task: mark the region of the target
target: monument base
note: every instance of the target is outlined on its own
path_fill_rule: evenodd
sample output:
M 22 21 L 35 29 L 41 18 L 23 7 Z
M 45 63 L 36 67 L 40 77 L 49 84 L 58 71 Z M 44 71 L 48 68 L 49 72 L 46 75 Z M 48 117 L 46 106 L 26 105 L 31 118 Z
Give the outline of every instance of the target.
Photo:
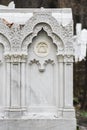
M 0 120 L 0 130 L 76 130 L 76 119 L 64 119 L 60 118 L 62 119 L 8 119 Z

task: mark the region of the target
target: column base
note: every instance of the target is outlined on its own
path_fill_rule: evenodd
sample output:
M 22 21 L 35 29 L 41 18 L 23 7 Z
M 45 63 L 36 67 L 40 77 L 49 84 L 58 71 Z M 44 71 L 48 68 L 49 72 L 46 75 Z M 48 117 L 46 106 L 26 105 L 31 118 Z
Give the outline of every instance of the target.
M 64 108 L 63 111 L 63 118 L 75 118 L 75 109 L 73 108 Z
M 5 114 L 4 118 L 7 119 L 20 119 L 18 118 L 22 119 L 20 118 L 25 114 L 26 110 L 26 108 L 7 108 L 6 110 L 5 108 L 4 114 L 5 112 L 4 116 Z

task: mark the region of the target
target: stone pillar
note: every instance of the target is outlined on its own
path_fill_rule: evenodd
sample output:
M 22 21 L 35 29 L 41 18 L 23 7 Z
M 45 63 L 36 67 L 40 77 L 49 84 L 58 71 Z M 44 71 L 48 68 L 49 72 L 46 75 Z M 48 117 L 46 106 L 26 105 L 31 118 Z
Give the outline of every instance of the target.
M 75 117 L 75 114 L 73 106 L 73 56 L 64 56 L 64 107 L 63 116 L 66 117 L 66 116 L 70 118 Z
M 25 98 L 26 88 L 25 83 L 26 85 L 26 79 L 25 75 L 26 77 L 25 69 L 25 65 L 26 67 L 25 62 L 24 62 L 22 63 L 21 64 L 21 106 L 24 108 L 26 104 L 25 102 Z
M 21 84 L 20 80 L 21 82 L 20 75 L 20 63 L 16 62 L 12 62 L 11 65 L 11 100 L 10 98 L 11 102 L 11 108 L 13 109 L 17 109 L 18 107 L 18 110 L 21 106 L 21 89 L 20 82 Z
M 10 77 L 11 79 L 10 75 L 11 77 L 10 72 L 10 63 L 8 61 L 6 64 L 6 87 L 5 85 L 6 91 L 6 103 L 5 104 L 7 108 L 9 108 L 11 104 L 10 103 L 10 95 L 11 97 L 10 93 L 11 95 L 10 90 Z
M 11 94 L 10 90 L 11 84 L 10 79 L 11 81 L 11 69 L 10 56 L 6 54 L 4 55 L 5 57 L 5 61 L 6 61 L 4 73 L 5 77 L 4 81 L 5 80 L 7 81 L 4 83 L 4 87 L 5 91 L 4 89 L 5 93 L 5 102 L 4 103 L 7 110 L 9 108 L 11 104 L 10 103 L 10 98 Z
M 22 53 L 18 54 L 20 53 L 17 54 L 13 53 L 11 54 L 5 54 L 6 64 L 6 79 L 5 90 L 6 94 L 5 96 L 6 100 L 5 104 L 6 108 L 5 107 L 6 116 L 13 118 L 16 117 L 20 117 L 20 116 L 24 114 L 22 113 L 26 110 L 24 109 L 26 104 L 25 103 L 25 84 L 26 80 L 25 75 L 26 77 L 25 70 L 26 58 L 26 54 L 20 54 Z
M 63 102 L 64 98 L 63 96 L 64 94 L 63 89 L 64 85 L 64 81 L 63 83 L 64 79 L 64 75 L 63 77 L 64 72 L 63 67 L 64 69 L 63 62 L 64 59 L 62 55 L 58 55 L 58 96 L 59 94 L 58 98 L 59 100 L 58 105 L 59 111 L 58 112 L 58 116 L 62 116 L 63 106 L 63 104 L 64 100 Z
M 3 76 L 3 105 L 4 105 L 4 107 L 6 106 L 6 82 L 4 82 L 4 81 L 6 81 L 6 63 L 3 64 L 4 67 L 3 67 L 3 74 L 5 75 Z M 4 61 L 5 62 L 5 61 Z

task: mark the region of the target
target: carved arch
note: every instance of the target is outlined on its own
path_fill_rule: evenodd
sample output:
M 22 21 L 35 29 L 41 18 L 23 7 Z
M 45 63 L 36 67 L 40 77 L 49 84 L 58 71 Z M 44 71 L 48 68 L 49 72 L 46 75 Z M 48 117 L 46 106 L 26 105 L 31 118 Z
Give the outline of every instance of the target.
M 10 42 L 11 30 L 10 29 L 6 24 L 3 19 L 0 19 L 0 42 L 4 45 L 5 51 L 9 51 L 11 48 Z
M 21 46 L 23 51 L 27 51 L 27 49 L 28 45 L 32 43 L 33 38 L 37 36 L 39 32 L 43 29 L 47 34 L 47 36 L 51 38 L 53 41 L 53 42 L 57 47 L 57 51 L 62 51 L 63 54 L 64 48 L 64 44 L 60 37 L 58 36 L 54 33 L 53 33 L 51 28 L 48 24 L 44 23 L 41 23 L 36 25 L 35 26 L 33 29 L 33 33 L 29 34 L 31 35 L 26 36 L 24 40 L 23 41 Z
M 58 35 L 57 36 L 56 32 L 54 32 L 56 33 L 52 32 L 52 29 L 49 24 L 44 23 L 40 23 L 38 24 L 34 27 L 33 32 L 37 33 L 36 34 L 43 28 L 43 29 L 47 34 L 48 36 L 52 38 L 54 44 L 56 44 L 57 48 L 59 47 L 60 49 L 60 46 L 62 50 L 64 47 L 64 42 L 62 38 Z
M 68 37 L 68 33 L 62 25 L 59 25 L 59 24 L 55 18 L 50 15 L 52 14 L 48 13 L 47 14 L 45 13 L 41 12 L 39 13 L 35 13 L 34 16 L 29 19 L 26 23 L 22 30 L 22 34 L 24 34 L 22 38 L 22 42 L 25 38 L 26 37 L 30 34 L 33 33 L 33 30 L 35 26 L 39 24 L 44 23 L 48 25 L 49 25 L 50 29 L 51 27 L 52 33 L 54 33 L 60 37 L 60 40 L 61 38 L 64 44 L 65 42 L 65 37 L 66 39 L 65 33 Z M 62 33 L 60 32 L 64 32 L 64 34 Z M 63 40 L 64 38 L 64 42 Z
M 4 46 L 5 52 L 10 50 L 10 42 L 9 41 L 4 35 L 0 33 L 0 43 Z

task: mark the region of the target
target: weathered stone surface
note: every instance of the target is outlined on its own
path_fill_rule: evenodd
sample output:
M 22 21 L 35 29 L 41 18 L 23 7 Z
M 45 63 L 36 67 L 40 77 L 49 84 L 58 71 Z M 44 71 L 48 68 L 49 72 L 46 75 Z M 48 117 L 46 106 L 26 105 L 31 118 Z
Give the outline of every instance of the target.
M 41 7 L 52 8 L 50 7 L 55 8 L 72 8 L 73 10 L 73 14 L 75 26 L 77 22 L 78 24 L 79 22 L 82 23 L 83 28 L 87 28 L 87 0 L 25 0 L 27 1 L 23 0 L 14 0 L 15 3 L 17 8 L 37 8 Z M 11 2 L 11 0 L 1 0 L 0 3 L 0 4 L 7 5 L 8 5 L 9 2 Z
M 56 9 L 54 10 L 50 9 L 46 9 L 40 8 L 42 9 L 24 9 L 26 10 L 18 9 L 2 9 L 0 15 L 1 19 L 0 20 L 0 75 L 0 93 L 1 96 L 0 101 L 0 130 L 42 130 L 67 130 L 67 128 L 70 130 L 75 130 L 76 126 L 75 111 L 73 105 L 73 58 L 74 54 L 73 37 L 73 26 L 72 13 L 71 9 Z
M 24 120 L 20 119 L 22 120 L 16 119 L 9 120 L 11 119 L 7 120 L 0 120 L 0 130 L 76 130 L 75 126 L 75 122 L 77 121 L 65 119 L 61 120 L 63 119 L 41 119 L 43 120 L 39 119 L 22 119 Z

